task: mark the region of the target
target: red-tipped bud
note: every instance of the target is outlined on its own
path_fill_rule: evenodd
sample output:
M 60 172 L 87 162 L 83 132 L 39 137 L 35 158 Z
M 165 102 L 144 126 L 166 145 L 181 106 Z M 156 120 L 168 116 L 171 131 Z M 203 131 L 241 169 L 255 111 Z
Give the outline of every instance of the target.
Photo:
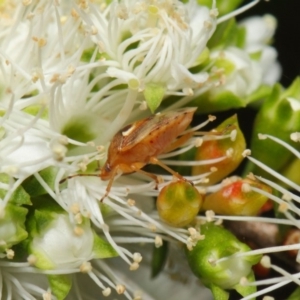
M 252 190 L 252 187 L 258 188 L 266 192 L 271 193 L 272 189 L 268 186 L 256 180 L 248 178 L 244 179 L 231 178 L 224 180 L 222 188 L 218 191 L 211 194 L 206 197 L 202 207 L 203 210 L 213 210 L 216 214 L 233 215 L 241 215 L 248 216 L 257 215 L 261 208 L 268 201 L 268 197 L 258 192 Z
M 239 127 L 237 118 L 236 114 L 226 120 L 215 129 L 216 132 L 220 132 L 223 135 L 229 135 L 229 138 L 210 140 L 204 141 L 202 145 L 197 149 L 196 158 L 194 159 L 203 161 L 208 160 L 220 158 L 224 157 L 224 159 L 219 162 L 212 164 L 203 165 L 194 167 L 192 171 L 193 175 L 196 175 L 208 172 L 210 171 L 212 167 L 216 167 L 217 171 L 208 176 L 210 185 L 215 183 L 221 180 L 237 168 L 243 158 L 242 154 L 246 147 L 244 136 Z

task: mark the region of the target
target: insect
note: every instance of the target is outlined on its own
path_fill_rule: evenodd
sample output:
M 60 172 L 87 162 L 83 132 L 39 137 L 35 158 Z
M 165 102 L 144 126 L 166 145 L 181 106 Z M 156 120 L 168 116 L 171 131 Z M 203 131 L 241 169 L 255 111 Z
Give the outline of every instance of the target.
M 135 172 L 139 172 L 149 176 L 159 183 L 158 177 L 141 169 L 148 164 L 157 164 L 181 180 L 185 180 L 182 176 L 158 160 L 157 156 L 176 148 L 194 133 L 180 136 L 191 123 L 194 113 L 197 108 L 184 108 L 163 113 L 159 113 L 135 122 L 125 127 L 115 134 L 108 149 L 107 159 L 98 176 L 103 180 L 109 180 L 104 196 L 100 200 L 101 202 L 108 196 L 115 177 L 119 174 L 129 174 Z M 69 178 L 77 176 L 97 176 L 94 174 L 77 174 L 66 178 L 61 181 L 62 182 Z

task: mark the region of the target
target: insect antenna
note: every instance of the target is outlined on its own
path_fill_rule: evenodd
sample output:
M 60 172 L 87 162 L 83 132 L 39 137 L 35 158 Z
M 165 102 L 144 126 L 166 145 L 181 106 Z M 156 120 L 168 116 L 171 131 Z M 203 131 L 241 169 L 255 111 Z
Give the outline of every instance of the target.
M 99 174 L 76 174 L 68 176 L 63 179 L 59 181 L 59 184 L 61 184 L 65 182 L 65 181 L 70 179 L 76 177 L 86 176 L 99 177 Z

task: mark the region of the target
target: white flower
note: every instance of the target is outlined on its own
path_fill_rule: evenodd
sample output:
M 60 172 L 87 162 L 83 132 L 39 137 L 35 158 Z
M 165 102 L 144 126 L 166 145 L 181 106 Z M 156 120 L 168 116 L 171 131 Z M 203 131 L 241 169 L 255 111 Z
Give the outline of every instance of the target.
M 43 216 L 36 228 L 31 223 L 24 229 L 22 239 L 29 234 L 30 254 L 26 263 L 0 260 L 1 272 L 6 291 L 15 299 L 48 297 L 57 296 L 51 281 L 63 274 L 74 279 L 69 297 L 95 297 L 76 273 L 82 272 L 99 287 L 105 297 L 113 291 L 131 300 L 137 288 L 147 289 L 143 283 L 134 284 L 134 276 L 140 280 L 139 268 L 144 269 L 150 265 L 150 257 L 146 257 L 144 266 L 141 254 L 136 252 L 141 243 L 159 247 L 163 240 L 168 240 L 179 254 L 178 243 L 191 249 L 198 239 L 195 228 L 173 228 L 165 224 L 158 216 L 153 204 L 153 197 L 157 197 L 159 190 L 174 179 L 169 175 L 162 176 L 164 182 L 157 185 L 152 179 L 136 174 L 113 178 L 112 186 L 98 177 L 83 177 L 66 178 L 66 176 L 96 169 L 98 161 L 103 166 L 109 142 L 126 123 L 140 119 L 151 113 L 142 111 L 147 87 L 159 86 L 162 98 L 169 95 L 189 96 L 180 100 L 173 105 L 181 106 L 191 101 L 194 91 L 200 94 L 215 85 L 225 83 L 226 88 L 243 98 L 255 90 L 267 76 L 263 71 L 274 62 L 274 56 L 257 62 L 250 59 L 249 53 L 233 47 L 212 52 L 213 63 L 198 71 L 200 55 L 209 55 L 207 44 L 217 25 L 217 12 L 214 0 L 211 9 L 200 5 L 194 0 L 184 3 L 177 1 L 136 1 L 130 0 L 106 2 L 80 1 L 24 1 L 6 7 L 4 13 L 8 17 L 0 26 L 0 82 L 1 86 L 0 171 L 9 175 L 9 184 L 0 182 L 0 188 L 3 193 L 0 209 L 0 218 L 13 192 L 27 179 L 34 181 L 32 185 L 42 187 L 42 194 L 30 194 L 33 200 L 32 215 L 41 213 L 38 207 L 41 202 L 50 212 L 47 227 Z M 214 63 L 220 58 L 226 60 L 232 68 L 225 69 L 226 81 L 214 82 Z M 196 144 L 196 138 L 191 137 L 180 150 L 160 156 L 166 159 L 186 152 Z M 202 287 L 198 288 L 193 283 L 193 289 L 185 288 L 178 292 L 177 298 L 189 298 L 194 290 L 202 294 Z M 14 228 L 0 221 L 2 237 L 7 240 L 6 228 L 13 236 Z M 64 210 L 53 218 L 50 197 L 55 201 L 54 206 Z M 197 185 L 208 173 L 186 178 Z M 123 261 L 130 272 L 137 270 L 131 281 L 125 274 Z M 37 272 L 41 273 L 40 280 L 33 285 L 30 277 Z M 165 160 L 166 164 L 179 166 L 188 162 Z M 55 167 L 55 174 L 42 174 L 47 167 Z M 260 40 L 256 43 L 262 45 L 262 58 L 266 52 L 264 42 Z M 164 285 L 163 292 L 170 296 L 170 288 Z M 103 259 L 119 254 L 110 263 Z M 99 244 L 107 246 L 105 252 L 99 251 Z M 102 203 L 98 203 L 105 193 L 109 193 Z M 168 269 L 163 275 L 164 281 L 169 273 Z M 215 88 L 222 92 L 223 85 Z M 151 291 L 147 292 L 155 297 L 159 297 Z M 206 292 L 200 296 L 208 297 Z
M 262 76 L 262 82 L 266 84 L 271 85 L 278 81 L 281 75 L 281 69 L 280 65 L 277 60 L 277 52 L 274 47 L 268 45 L 272 39 L 274 35 L 277 23 L 276 19 L 271 15 L 265 15 L 262 17 L 251 17 L 244 20 L 239 23 L 240 25 L 245 27 L 246 33 L 245 50 L 250 54 L 260 53 L 259 63 L 263 73 Z
M 164 84 L 167 88 L 166 94 L 177 93 L 177 89 L 183 89 L 181 77 L 185 77 L 189 73 L 188 69 L 194 66 L 195 61 L 204 49 L 216 26 L 216 18 L 207 7 L 200 6 L 194 1 L 189 1 L 186 5 L 179 1 L 158 1 L 154 4 L 149 1 L 125 1 L 121 3 L 114 2 L 106 8 L 103 14 L 96 12 L 95 6 L 91 5 L 89 15 L 82 13 L 83 19 L 96 29 L 96 33 L 93 39 L 108 56 L 108 65 L 112 60 L 116 63 L 114 68 L 107 70 L 112 77 L 120 78 L 123 82 L 127 82 L 132 78 L 138 79 L 142 91 L 144 86 L 152 82 Z M 198 81 L 194 83 L 200 84 L 206 81 L 207 77 L 204 71 L 198 78 L 194 77 Z
M 76 232 L 76 227 L 71 223 L 67 215 L 58 214 L 56 219 L 44 230 L 34 237 L 31 243 L 31 247 L 32 253 L 37 257 L 37 265 L 42 268 L 46 267 L 42 264 L 45 262 L 39 262 L 40 259 L 53 265 L 54 268 L 59 268 L 63 269 L 67 266 L 75 268 L 79 266 L 84 262 L 90 260 L 94 257 L 93 252 L 93 246 L 94 240 L 92 231 L 89 222 L 85 222 L 78 227 Z
M 249 95 L 255 91 L 260 85 L 262 80 L 262 71 L 258 63 L 252 60 L 247 53 L 240 49 L 235 47 L 231 47 L 224 50 L 212 52 L 211 58 L 216 60 L 218 65 L 222 70 L 223 64 L 224 66 L 220 80 L 216 87 L 211 90 L 212 93 L 217 94 L 222 91 L 230 91 L 239 97 L 243 98 Z M 221 62 L 218 64 L 218 59 Z

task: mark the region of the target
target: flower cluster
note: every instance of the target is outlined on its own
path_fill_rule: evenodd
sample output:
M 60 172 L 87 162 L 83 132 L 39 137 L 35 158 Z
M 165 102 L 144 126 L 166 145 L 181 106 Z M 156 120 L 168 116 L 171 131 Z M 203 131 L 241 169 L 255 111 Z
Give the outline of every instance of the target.
M 0 293 L 8 299 L 97 299 L 102 292 L 103 297 L 135 299 L 188 299 L 197 293 L 204 299 L 228 299 L 230 290 L 234 289 L 247 300 L 267 292 L 270 288 L 258 292 L 256 286 L 266 284 L 276 288 L 292 281 L 300 285 L 299 277 L 271 263 L 267 253 L 300 249 L 299 243 L 287 238 L 298 233 L 298 195 L 290 189 L 299 191 L 299 177 L 295 178 L 295 171 L 299 163 L 299 151 L 290 147 L 290 134 L 295 142 L 299 142 L 299 114 L 300 84 L 298 80 L 286 91 L 277 83 L 281 72 L 276 50 L 270 45 L 276 26 L 276 19 L 269 15 L 236 22 L 235 16 L 257 4 L 258 0 L 236 9 L 239 1 L 227 1 L 227 5 L 212 1 L 145 0 L 91 1 L 4 0 L 0 2 L 0 284 Z M 189 128 L 194 114 L 212 113 L 246 106 L 253 103 L 259 108 L 251 146 L 253 157 L 246 148 L 245 140 L 235 115 L 208 132 L 198 131 L 216 118 L 210 115 L 206 121 Z M 246 224 L 250 222 L 274 225 L 285 245 L 261 244 L 250 238 L 247 245 L 239 241 L 238 223 Z M 261 260 L 261 265 L 281 273 L 283 277 L 255 281 L 255 273 L 251 268 Z M 255 174 L 225 178 L 234 171 L 246 156 L 249 162 L 246 171 Z M 268 205 L 274 216 L 268 219 L 262 215 Z M 270 175 L 283 182 L 284 187 L 271 180 Z M 220 223 L 230 220 L 223 228 Z M 155 166 L 141 169 L 150 163 Z

